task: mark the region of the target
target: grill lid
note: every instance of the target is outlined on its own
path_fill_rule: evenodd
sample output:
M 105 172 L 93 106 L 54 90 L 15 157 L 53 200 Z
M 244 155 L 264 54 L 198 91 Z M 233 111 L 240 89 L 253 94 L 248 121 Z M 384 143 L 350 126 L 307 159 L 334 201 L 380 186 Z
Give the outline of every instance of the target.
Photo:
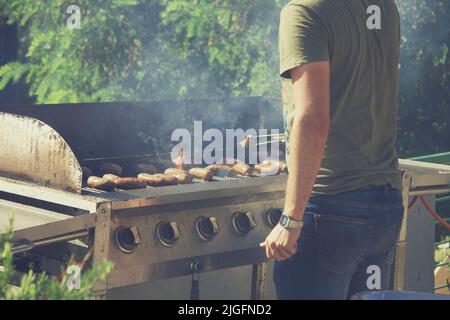
M 29 117 L 0 112 L 0 174 L 3 176 L 21 180 L 30 181 L 45 186 L 64 190 L 68 191 L 81 193 L 82 175 L 81 167 L 77 159 L 69 146 L 63 138 L 53 129 L 42 121 Z

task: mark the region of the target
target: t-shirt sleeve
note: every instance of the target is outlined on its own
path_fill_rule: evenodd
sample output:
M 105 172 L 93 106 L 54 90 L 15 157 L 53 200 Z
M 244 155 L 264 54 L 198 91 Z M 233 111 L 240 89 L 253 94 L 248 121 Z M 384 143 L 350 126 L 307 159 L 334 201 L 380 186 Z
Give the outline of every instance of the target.
M 294 4 L 289 4 L 282 9 L 280 20 L 279 40 L 280 62 L 280 76 L 286 78 L 291 78 L 290 71 L 295 68 L 308 63 L 320 61 L 330 61 L 329 50 L 329 42 L 325 26 L 320 18 L 312 9 L 302 5 Z

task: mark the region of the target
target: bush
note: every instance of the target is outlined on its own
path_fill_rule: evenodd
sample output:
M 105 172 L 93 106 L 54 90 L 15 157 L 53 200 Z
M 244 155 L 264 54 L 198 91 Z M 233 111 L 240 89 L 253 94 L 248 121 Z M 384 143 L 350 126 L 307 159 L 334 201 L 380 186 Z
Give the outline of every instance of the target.
M 7 231 L 0 235 L 0 265 L 2 269 L 0 272 L 0 300 L 85 300 L 94 298 L 91 292 L 94 284 L 99 280 L 104 280 L 112 269 L 112 263 L 105 262 L 93 267 L 93 269 L 82 274 L 81 281 L 81 285 L 79 289 L 70 289 L 67 284 L 70 276 L 68 272 L 64 271 L 60 281 L 58 278 L 50 276 L 44 273 L 37 274 L 30 270 L 27 274 L 21 277 L 20 283 L 17 287 L 11 285 L 15 271 L 14 269 L 12 249 L 12 229 L 10 226 Z

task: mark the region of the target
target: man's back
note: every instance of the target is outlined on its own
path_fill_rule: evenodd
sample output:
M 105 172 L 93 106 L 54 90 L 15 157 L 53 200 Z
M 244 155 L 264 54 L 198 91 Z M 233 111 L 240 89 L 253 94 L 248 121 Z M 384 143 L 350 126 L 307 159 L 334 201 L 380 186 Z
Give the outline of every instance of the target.
M 394 0 L 295 0 L 286 5 L 282 12 L 282 23 L 280 29 L 280 41 L 281 73 L 284 78 L 289 78 L 289 70 L 304 63 L 326 60 L 330 61 L 331 73 L 330 100 L 330 131 L 321 167 L 312 194 L 333 194 L 352 190 L 369 185 L 381 185 L 389 183 L 395 188 L 401 189 L 400 175 L 395 147 L 396 134 L 397 74 L 399 59 L 399 16 Z M 290 91 L 292 87 L 289 79 L 285 79 L 283 83 L 284 103 L 288 137 L 292 126 L 294 108 Z M 367 12 L 369 8 L 380 9 L 380 29 L 376 29 L 377 17 L 370 18 L 376 11 Z

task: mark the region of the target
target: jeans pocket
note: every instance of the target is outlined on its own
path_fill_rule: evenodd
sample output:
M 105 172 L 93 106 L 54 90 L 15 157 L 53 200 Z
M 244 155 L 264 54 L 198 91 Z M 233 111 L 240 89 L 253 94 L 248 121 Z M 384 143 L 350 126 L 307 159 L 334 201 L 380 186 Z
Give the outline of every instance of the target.
M 318 247 L 318 259 L 319 267 L 327 271 L 338 275 L 342 275 L 350 273 L 356 270 L 357 266 L 364 258 L 367 248 L 371 232 L 376 220 L 347 217 L 338 215 L 322 214 L 316 214 L 317 241 Z

